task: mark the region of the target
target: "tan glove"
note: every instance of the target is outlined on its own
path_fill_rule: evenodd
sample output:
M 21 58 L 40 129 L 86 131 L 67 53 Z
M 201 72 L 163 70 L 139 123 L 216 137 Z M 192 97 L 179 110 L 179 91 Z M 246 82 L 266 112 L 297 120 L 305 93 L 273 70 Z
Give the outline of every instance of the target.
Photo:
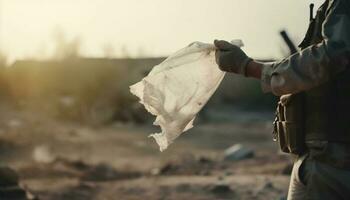
M 252 59 L 247 56 L 241 49 L 241 48 L 226 41 L 222 40 L 215 40 L 214 43 L 217 49 L 215 54 L 216 58 L 216 62 L 221 70 L 223 71 L 235 73 L 240 74 L 246 76 L 246 68 L 248 64 Z

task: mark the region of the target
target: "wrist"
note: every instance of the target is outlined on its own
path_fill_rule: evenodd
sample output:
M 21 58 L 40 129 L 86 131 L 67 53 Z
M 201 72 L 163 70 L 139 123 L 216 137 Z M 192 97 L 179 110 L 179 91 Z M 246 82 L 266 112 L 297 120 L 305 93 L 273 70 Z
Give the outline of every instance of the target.
M 240 68 L 239 69 L 237 73 L 242 75 L 246 77 L 248 77 L 248 67 L 249 63 L 254 59 L 252 59 L 249 57 L 247 57 L 242 63 Z
M 263 64 L 255 61 L 256 60 L 249 60 L 251 61 L 247 64 L 246 69 L 245 75 L 248 77 L 256 78 L 257 79 L 261 79 L 262 70 L 263 66 Z

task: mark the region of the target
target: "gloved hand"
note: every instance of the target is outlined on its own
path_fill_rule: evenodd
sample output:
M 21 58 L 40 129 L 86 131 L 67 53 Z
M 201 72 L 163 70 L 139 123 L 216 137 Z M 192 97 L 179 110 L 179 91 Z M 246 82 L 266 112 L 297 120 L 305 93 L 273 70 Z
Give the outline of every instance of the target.
M 239 47 L 228 42 L 223 40 L 215 40 L 214 43 L 217 49 L 215 54 L 216 60 L 216 62 L 221 70 L 223 71 L 237 73 L 246 76 L 246 68 L 248 64 L 252 59 L 247 56 Z

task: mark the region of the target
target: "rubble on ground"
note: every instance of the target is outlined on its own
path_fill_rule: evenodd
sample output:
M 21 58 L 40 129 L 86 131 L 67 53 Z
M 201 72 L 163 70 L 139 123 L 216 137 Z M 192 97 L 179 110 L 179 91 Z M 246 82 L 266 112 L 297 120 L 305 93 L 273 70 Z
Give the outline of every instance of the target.
M 232 146 L 225 150 L 224 155 L 224 160 L 229 161 L 236 161 L 246 159 L 255 157 L 254 156 L 254 151 L 251 149 L 247 147 L 240 144 L 236 144 Z

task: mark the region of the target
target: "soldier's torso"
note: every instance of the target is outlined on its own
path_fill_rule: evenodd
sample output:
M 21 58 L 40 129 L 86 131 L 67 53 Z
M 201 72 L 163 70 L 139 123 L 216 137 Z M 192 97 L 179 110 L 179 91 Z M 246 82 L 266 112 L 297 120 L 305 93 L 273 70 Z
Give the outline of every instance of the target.
M 277 111 L 277 117 L 275 123 L 275 128 L 276 136 L 281 146 L 282 151 L 289 153 L 300 154 L 305 151 L 305 142 L 310 141 L 326 141 L 333 142 L 350 143 L 350 69 L 348 66 L 347 70 L 343 71 L 339 74 L 333 77 L 327 82 L 317 87 L 307 91 L 295 94 L 282 96 Z M 327 0 L 318 10 L 315 18 L 311 19 L 309 27 L 306 35 L 299 47 L 303 49 L 315 44 L 322 42 L 323 38 L 322 34 L 323 28 L 323 24 L 326 19 L 329 4 Z
M 305 99 L 304 104 L 305 123 L 304 128 L 306 140 L 324 140 L 338 142 L 350 142 L 350 116 L 349 118 L 350 110 L 350 71 L 348 67 L 348 70 L 341 72 L 338 76 L 332 77 L 330 81 L 308 91 L 304 92 Z M 310 21 L 310 26 L 304 40 L 300 45 L 301 48 L 305 48 L 308 46 L 319 43 L 324 39 L 322 35 L 322 29 L 328 10 L 329 4 L 327 0 L 318 10 L 315 18 Z

